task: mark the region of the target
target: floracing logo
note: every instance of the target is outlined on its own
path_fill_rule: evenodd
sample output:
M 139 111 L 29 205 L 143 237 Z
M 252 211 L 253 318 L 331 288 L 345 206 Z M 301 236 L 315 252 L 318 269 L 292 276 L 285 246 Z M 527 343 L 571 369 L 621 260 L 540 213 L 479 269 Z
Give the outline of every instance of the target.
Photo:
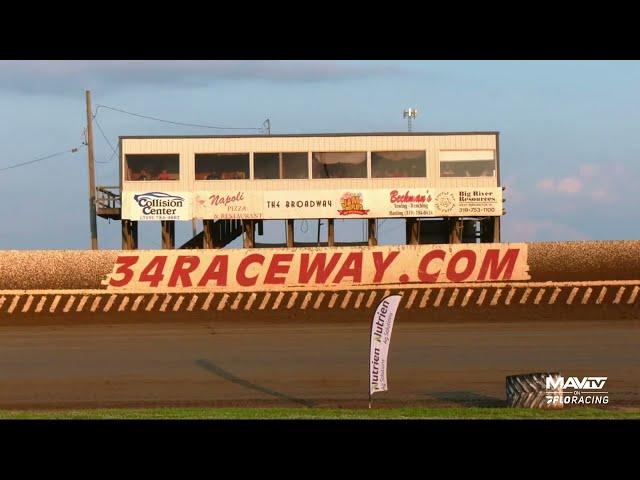
M 455 197 L 451 192 L 445 191 L 438 194 L 435 199 L 435 204 L 438 209 L 442 212 L 448 212 L 452 210 L 455 203 Z
M 147 192 L 149 193 L 134 195 L 134 200 L 142 209 L 142 215 L 176 215 L 177 208 L 182 208 L 184 204 L 184 198 L 179 196 L 169 194 L 161 192 Z
M 347 215 L 354 214 L 361 215 L 365 215 L 370 211 L 364 209 L 363 198 L 362 193 L 358 192 L 359 193 L 346 192 L 341 196 L 340 201 L 342 209 L 337 211 L 342 215 Z
M 608 391 L 603 391 L 608 377 L 581 377 L 546 376 L 546 396 L 547 404 L 555 405 L 560 404 L 608 404 L 609 400 Z

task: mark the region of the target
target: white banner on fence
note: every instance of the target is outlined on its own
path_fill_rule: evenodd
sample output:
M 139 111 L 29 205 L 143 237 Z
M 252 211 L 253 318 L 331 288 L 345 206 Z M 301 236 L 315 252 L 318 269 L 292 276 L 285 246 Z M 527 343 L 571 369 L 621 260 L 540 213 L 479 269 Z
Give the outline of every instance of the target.
M 502 216 L 502 189 L 498 187 L 486 188 L 451 188 L 447 189 L 425 188 L 317 190 L 273 191 L 197 191 L 194 196 L 194 214 L 196 218 L 213 219 L 265 219 L 370 218 L 417 217 L 461 216 Z
M 387 375 L 388 357 L 388 353 L 394 321 L 397 310 L 402 297 L 401 295 L 391 295 L 384 298 L 379 304 L 375 312 L 372 323 L 371 332 L 370 355 L 370 369 L 369 392 L 370 397 L 374 393 L 388 390 L 388 379 Z

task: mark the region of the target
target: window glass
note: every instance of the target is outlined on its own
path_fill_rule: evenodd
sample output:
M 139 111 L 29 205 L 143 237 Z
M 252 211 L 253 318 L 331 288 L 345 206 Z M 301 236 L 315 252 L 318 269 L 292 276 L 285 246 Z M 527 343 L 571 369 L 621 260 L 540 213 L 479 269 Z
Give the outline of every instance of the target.
M 373 178 L 404 177 L 426 177 L 426 151 L 390 151 L 388 152 L 371 152 L 371 169 Z
M 308 179 L 308 155 L 305 151 L 304 153 L 282 153 L 283 167 L 282 178 L 287 179 Z
M 146 181 L 153 180 L 160 181 L 179 180 L 179 154 L 126 154 L 126 181 Z
M 494 160 L 470 160 L 466 161 L 462 160 L 458 160 L 454 161 L 441 161 L 440 166 L 440 177 L 491 177 L 495 176 L 495 164 Z
M 313 153 L 312 158 L 312 169 L 313 178 L 367 178 L 367 163 L 366 165 L 367 156 L 366 152 L 332 152 L 328 153 Z
M 250 179 L 249 166 L 249 153 L 234 153 L 232 154 L 195 154 L 195 170 L 196 180 L 225 180 L 246 179 Z
M 254 179 L 280 179 L 280 174 L 279 160 L 280 155 L 279 153 L 254 153 Z

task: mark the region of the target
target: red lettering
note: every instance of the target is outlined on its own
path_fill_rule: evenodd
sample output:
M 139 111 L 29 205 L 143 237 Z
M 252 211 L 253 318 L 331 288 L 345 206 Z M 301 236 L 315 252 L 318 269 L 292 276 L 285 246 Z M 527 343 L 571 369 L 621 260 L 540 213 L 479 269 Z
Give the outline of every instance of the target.
M 115 271 L 112 274 L 109 279 L 109 286 L 117 287 L 121 287 L 128 284 L 131 280 L 133 276 L 133 272 L 130 267 L 134 265 L 138 260 L 139 256 L 118 256 L 116 260 L 116 266 L 114 266 Z M 112 276 L 116 274 L 121 274 L 124 276 L 119 280 L 114 280 Z M 123 264 L 119 267 L 117 267 L 117 264 Z
M 326 261 L 326 253 L 318 253 L 313 259 L 310 266 L 309 263 L 310 254 L 304 252 L 301 256 L 301 265 L 299 275 L 299 283 L 304 284 L 308 283 L 315 272 L 315 278 L 314 283 L 326 283 L 330 274 L 331 274 L 340 258 L 342 254 L 338 253 L 333 254 L 328 265 L 325 265 Z
M 373 252 L 373 257 L 374 265 L 376 272 L 373 281 L 375 283 L 381 282 L 385 272 L 391 264 L 399 254 L 399 251 L 391 251 L 385 261 L 383 252 Z
M 176 262 L 169 281 L 168 286 L 173 287 L 177 286 L 177 282 L 180 281 L 184 287 L 188 287 L 192 286 L 190 275 L 198 266 L 200 262 L 199 256 L 179 256 Z
M 475 268 L 476 260 L 476 255 L 474 251 L 470 250 L 461 250 L 452 256 L 448 263 L 446 275 L 448 279 L 454 282 L 461 282 L 468 278 Z M 466 259 L 466 266 L 463 271 L 459 272 L 456 271 L 456 267 L 460 259 L 464 258 Z
M 336 276 L 333 281 L 333 283 L 340 283 L 345 277 L 350 276 L 352 277 L 354 283 L 361 282 L 362 268 L 362 252 L 357 252 L 355 253 L 350 253 L 347 257 L 341 268 Z
M 240 263 L 237 270 L 236 274 L 236 278 L 239 285 L 246 287 L 255 285 L 257 281 L 258 275 L 251 277 L 246 277 L 246 270 L 249 265 L 253 263 L 258 263 L 261 265 L 263 265 L 265 257 L 263 255 L 255 253 L 257 254 L 251 254 L 245 257 Z
M 512 248 L 507 250 L 501 262 L 499 262 L 500 249 L 488 249 L 484 257 L 477 280 L 484 281 L 488 271 L 489 273 L 489 280 L 496 280 L 501 279 L 506 280 L 510 280 L 514 270 L 520 249 Z
M 446 255 L 444 251 L 440 249 L 436 249 L 431 251 L 424 255 L 418 267 L 418 278 L 423 282 L 430 283 L 434 283 L 437 281 L 440 271 L 433 273 L 428 273 L 428 268 L 431 261 L 435 259 L 439 259 L 443 261 Z
M 155 256 L 144 269 L 141 273 L 139 280 L 142 282 L 149 282 L 151 287 L 157 287 L 164 277 L 163 271 L 167 260 L 167 256 Z
M 206 271 L 203 275 L 198 284 L 199 287 L 207 286 L 208 281 L 215 280 L 217 286 L 227 286 L 228 264 L 228 255 L 215 255 L 212 260 Z
M 417 194 L 419 195 L 410 195 L 410 192 L 407 190 L 405 194 L 401 194 L 396 190 L 392 190 L 390 193 L 390 203 L 408 203 L 412 202 L 423 203 L 426 201 L 426 197 L 423 195 Z
M 281 264 L 281 262 L 291 262 L 294 254 L 274 254 L 266 273 L 264 281 L 265 284 L 285 284 L 286 274 L 289 272 L 290 266 L 289 264 Z M 277 277 L 276 274 L 284 274 L 284 277 Z

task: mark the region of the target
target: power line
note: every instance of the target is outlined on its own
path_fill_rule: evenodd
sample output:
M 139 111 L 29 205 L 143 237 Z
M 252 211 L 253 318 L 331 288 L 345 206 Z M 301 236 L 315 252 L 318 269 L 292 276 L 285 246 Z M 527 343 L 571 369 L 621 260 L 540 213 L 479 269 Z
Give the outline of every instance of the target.
M 105 140 L 113 152 L 109 159 L 105 162 L 100 162 L 96 161 L 96 163 L 102 164 L 106 164 L 110 163 L 112 159 L 117 153 L 117 151 L 113 146 L 109 140 L 107 136 L 94 115 L 93 120 Z
M 68 153 L 74 153 L 78 152 L 80 147 L 75 147 L 71 149 L 42 157 L 32 160 L 12 165 L 6 167 L 0 168 L 0 171 L 3 171 L 24 166 L 42 161 L 62 155 Z
M 95 117 L 94 116 L 93 120 L 98 128 L 103 137 L 107 143 L 114 153 L 116 152 L 116 150 L 111 143 L 106 135 L 104 131 Z
M 250 130 L 261 131 L 265 128 L 247 127 L 239 127 L 217 126 L 198 124 L 180 122 L 162 119 L 155 117 L 135 113 L 104 105 L 97 105 L 95 114 L 94 115 L 94 120 L 97 115 L 100 108 L 104 108 L 137 117 L 176 125 L 196 127 L 223 130 Z

